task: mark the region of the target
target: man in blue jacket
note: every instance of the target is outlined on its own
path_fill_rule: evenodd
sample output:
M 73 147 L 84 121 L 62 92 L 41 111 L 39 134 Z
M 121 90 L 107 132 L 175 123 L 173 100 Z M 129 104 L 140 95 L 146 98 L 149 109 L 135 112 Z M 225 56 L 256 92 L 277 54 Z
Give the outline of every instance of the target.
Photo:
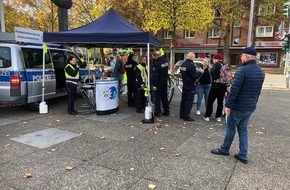
M 230 147 L 232 143 L 237 129 L 239 136 L 239 152 L 233 156 L 238 160 L 247 165 L 248 159 L 248 123 L 251 115 L 255 110 L 264 80 L 265 75 L 262 69 L 257 65 L 256 58 L 257 53 L 255 49 L 248 47 L 241 51 L 241 56 L 242 66 L 236 71 L 230 91 L 225 103 L 225 107 L 224 111 L 227 116 L 226 133 L 223 144 L 221 145 L 219 149 L 212 149 L 210 153 L 221 155 L 228 156 Z

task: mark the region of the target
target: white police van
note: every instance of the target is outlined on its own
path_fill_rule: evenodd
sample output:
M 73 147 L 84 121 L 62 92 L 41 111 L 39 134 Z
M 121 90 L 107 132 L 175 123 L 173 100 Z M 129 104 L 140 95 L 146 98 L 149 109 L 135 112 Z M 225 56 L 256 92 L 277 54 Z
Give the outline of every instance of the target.
M 33 45 L 21 45 L 10 43 L 0 43 L 0 106 L 7 105 L 30 105 L 31 108 L 38 109 L 38 105 L 42 98 L 43 53 L 43 50 L 41 46 Z M 48 51 L 45 55 L 45 72 L 44 76 L 45 82 L 44 99 L 48 99 L 66 95 L 65 84 L 65 79 L 64 68 L 67 62 L 66 61 L 69 56 L 75 56 L 79 65 L 82 65 L 82 62 L 78 56 L 72 51 L 68 49 L 64 49 L 59 46 L 55 46 L 53 47 L 48 47 Z M 90 80 L 90 73 L 88 68 L 80 68 L 80 73 L 83 81 L 87 81 Z

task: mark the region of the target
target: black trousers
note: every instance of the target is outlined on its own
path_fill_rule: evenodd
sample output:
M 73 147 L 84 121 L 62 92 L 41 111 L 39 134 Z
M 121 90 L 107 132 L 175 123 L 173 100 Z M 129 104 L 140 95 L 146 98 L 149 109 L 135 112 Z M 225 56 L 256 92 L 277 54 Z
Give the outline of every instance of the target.
M 129 81 L 128 79 L 127 84 L 128 90 L 127 94 L 128 96 L 128 106 L 130 107 L 134 107 L 136 102 L 137 92 L 135 81 Z
M 185 90 L 183 89 L 182 93 L 182 97 L 180 105 L 180 118 L 183 119 L 189 118 L 190 116 L 191 111 L 194 98 L 194 90 Z
M 141 109 L 145 110 L 145 106 L 147 98 L 147 97 L 144 96 L 144 92 L 145 93 L 143 89 L 139 88 L 138 88 L 137 92 L 136 105 L 136 110 L 143 110 Z
M 154 100 L 155 106 L 155 114 L 160 114 L 161 112 L 161 103 L 162 101 L 162 106 L 164 110 L 164 113 L 169 113 L 169 105 L 167 95 L 167 84 L 163 85 L 165 86 L 159 87 L 158 87 L 154 94 L 154 96 L 155 102 Z
M 72 83 L 68 83 L 67 81 L 66 86 L 68 98 L 68 105 L 67 109 L 68 113 L 72 113 L 75 112 L 74 104 L 75 102 L 77 89 L 77 85 Z
M 226 89 L 213 88 L 213 86 L 210 90 L 208 97 L 208 101 L 205 114 L 205 117 L 211 117 L 213 110 L 213 105 L 216 99 L 217 99 L 217 107 L 215 117 L 221 117 L 222 115 L 223 107 L 223 103 L 226 90 Z

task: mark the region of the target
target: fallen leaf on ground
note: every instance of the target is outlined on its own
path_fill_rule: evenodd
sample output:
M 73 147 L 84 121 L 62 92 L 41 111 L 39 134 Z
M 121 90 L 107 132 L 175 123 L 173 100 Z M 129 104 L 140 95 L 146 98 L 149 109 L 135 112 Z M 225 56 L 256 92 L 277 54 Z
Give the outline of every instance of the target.
M 162 128 L 162 125 L 160 123 L 156 123 L 156 127 L 158 128 Z
M 153 184 L 149 184 L 148 187 L 151 189 L 155 189 L 156 187 L 157 186 Z
M 71 166 L 67 166 L 65 169 L 69 171 L 73 169 L 73 167 Z
M 25 179 L 26 178 L 28 178 L 32 177 L 32 174 L 27 172 L 27 173 L 24 174 Z

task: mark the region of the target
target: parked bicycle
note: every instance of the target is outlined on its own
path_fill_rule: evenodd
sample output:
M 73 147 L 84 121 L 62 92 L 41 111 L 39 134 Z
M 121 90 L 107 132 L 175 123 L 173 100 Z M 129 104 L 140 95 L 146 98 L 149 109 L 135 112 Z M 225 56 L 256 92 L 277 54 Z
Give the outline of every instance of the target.
M 167 94 L 169 105 L 172 100 L 173 96 L 174 96 L 175 88 L 176 87 L 181 94 L 182 90 L 182 83 L 181 79 L 173 75 L 169 74 L 168 85 Z M 123 103 L 127 103 L 128 102 L 128 98 L 127 94 L 128 90 L 127 88 L 127 84 L 122 84 L 119 93 L 119 98 Z

